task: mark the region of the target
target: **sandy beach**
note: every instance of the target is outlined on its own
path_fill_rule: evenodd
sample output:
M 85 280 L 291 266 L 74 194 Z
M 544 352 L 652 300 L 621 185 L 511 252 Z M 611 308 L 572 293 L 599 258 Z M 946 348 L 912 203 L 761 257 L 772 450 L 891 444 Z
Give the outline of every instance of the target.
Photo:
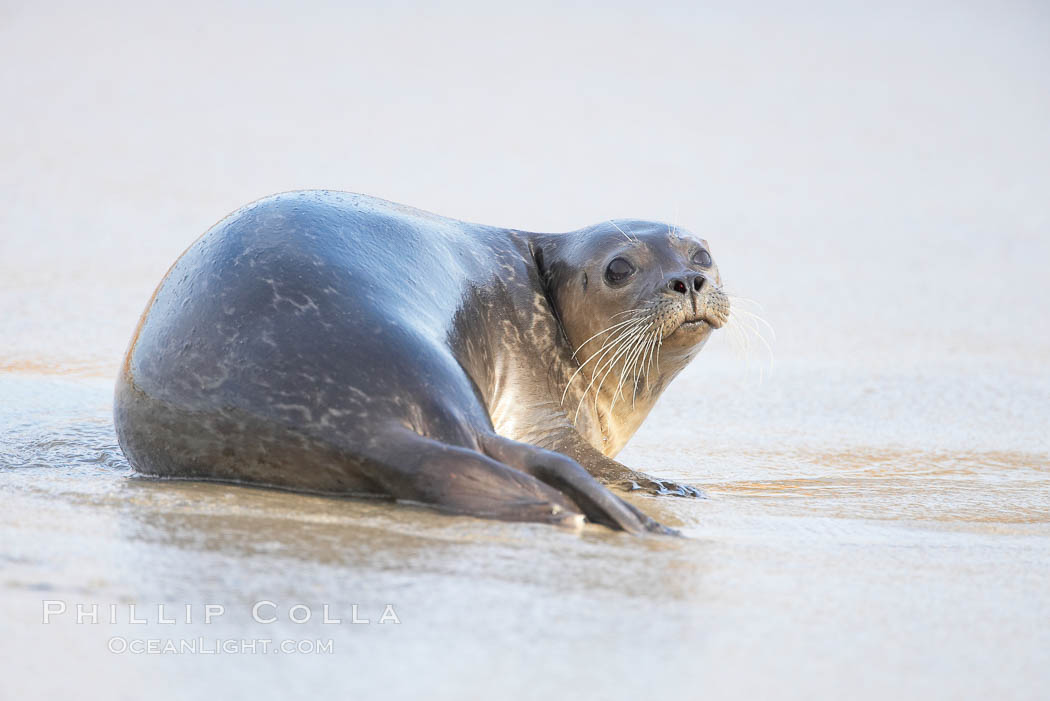
M 1041 699 L 1050 694 L 1050 135 L 1050 11 L 1036 3 L 986 3 L 869 8 L 840 2 L 793 14 L 777 7 L 496 6 L 208 4 L 4 4 L 0 10 L 0 455 L 0 695 L 4 698 L 169 698 L 233 694 L 263 699 L 334 692 L 359 698 L 672 698 Z M 627 497 L 686 537 L 636 539 L 589 524 L 580 532 L 443 515 L 416 507 L 136 477 L 117 446 L 111 414 L 114 377 L 133 328 L 157 282 L 182 250 L 223 215 L 262 195 L 305 187 L 363 192 L 460 219 L 537 231 L 565 231 L 614 217 L 645 217 L 680 225 L 709 240 L 729 291 L 760 303 L 765 337 L 720 334 L 671 387 L 619 459 L 634 468 L 701 487 L 706 499 Z M 303 644 L 295 650 L 222 650 L 227 640 Z M 166 641 L 195 641 L 195 652 L 163 652 Z

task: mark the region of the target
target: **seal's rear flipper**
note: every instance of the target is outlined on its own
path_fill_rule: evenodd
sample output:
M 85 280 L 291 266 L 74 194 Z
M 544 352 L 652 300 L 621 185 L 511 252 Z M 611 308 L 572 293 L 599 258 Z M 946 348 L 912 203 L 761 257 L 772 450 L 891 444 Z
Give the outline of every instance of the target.
M 567 456 L 531 445 L 514 441 L 495 434 L 479 436 L 480 447 L 491 457 L 537 478 L 570 496 L 592 521 L 634 533 L 650 532 L 677 536 L 678 532 L 663 526 L 611 492 L 586 471 L 582 466 Z
M 430 506 L 448 512 L 511 521 L 541 522 L 572 528 L 578 527 L 583 522 L 583 513 L 569 497 L 532 476 L 501 463 L 476 451 L 443 443 L 422 436 L 403 427 L 385 431 L 372 448 L 363 469 L 389 495 L 397 500 Z

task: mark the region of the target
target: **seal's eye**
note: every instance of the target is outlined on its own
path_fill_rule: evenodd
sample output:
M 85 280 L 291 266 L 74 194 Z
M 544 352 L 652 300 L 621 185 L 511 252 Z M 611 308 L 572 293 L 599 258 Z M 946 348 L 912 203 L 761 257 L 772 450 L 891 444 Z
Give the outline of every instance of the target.
M 696 264 L 706 268 L 712 266 L 712 259 L 708 251 L 704 249 L 700 249 L 692 256 L 692 261 Z
M 607 267 L 605 274 L 606 281 L 610 284 L 617 285 L 624 283 L 635 271 L 635 268 L 627 259 L 618 257 L 612 260 Z

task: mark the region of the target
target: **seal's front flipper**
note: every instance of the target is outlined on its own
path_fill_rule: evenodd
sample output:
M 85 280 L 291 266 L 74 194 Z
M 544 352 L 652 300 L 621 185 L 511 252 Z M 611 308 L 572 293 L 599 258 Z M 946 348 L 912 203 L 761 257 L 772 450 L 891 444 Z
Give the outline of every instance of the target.
M 647 532 L 677 535 L 676 531 L 663 526 L 611 492 L 586 471 L 582 466 L 564 455 L 491 434 L 478 437 L 481 448 L 491 457 L 537 478 L 571 497 L 591 521 L 634 533 Z
M 551 438 L 551 449 L 569 456 L 580 464 L 601 483 L 629 491 L 643 491 L 652 495 L 704 498 L 703 492 L 696 487 L 680 484 L 667 480 L 661 480 L 633 470 L 601 453 L 588 443 L 573 428 L 569 427 Z
M 645 474 L 631 471 L 633 473 L 621 481 L 618 486 L 629 491 L 635 491 L 642 490 L 650 494 L 665 496 L 665 495 L 698 498 L 706 498 L 703 492 L 697 488 L 690 485 L 683 485 L 671 481 L 658 479 Z

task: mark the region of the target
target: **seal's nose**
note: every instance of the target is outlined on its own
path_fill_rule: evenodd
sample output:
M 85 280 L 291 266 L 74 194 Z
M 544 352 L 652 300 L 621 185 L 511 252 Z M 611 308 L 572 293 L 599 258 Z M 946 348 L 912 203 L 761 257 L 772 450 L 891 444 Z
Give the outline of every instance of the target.
M 701 291 L 706 283 L 706 277 L 701 273 L 697 273 L 673 278 L 668 281 L 668 288 L 676 293 L 687 294 L 690 287 L 697 292 Z

